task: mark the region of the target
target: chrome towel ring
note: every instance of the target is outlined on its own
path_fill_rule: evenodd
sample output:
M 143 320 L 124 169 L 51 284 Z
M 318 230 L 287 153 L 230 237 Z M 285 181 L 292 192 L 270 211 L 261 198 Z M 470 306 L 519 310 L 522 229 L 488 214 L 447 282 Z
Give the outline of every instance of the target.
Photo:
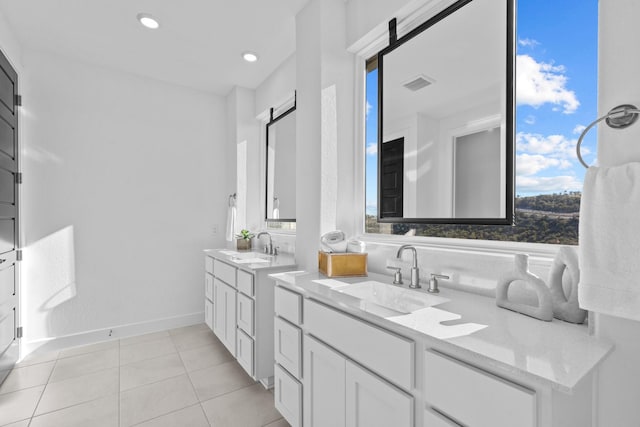
M 589 167 L 583 159 L 581 154 L 580 147 L 585 136 L 592 127 L 603 120 L 605 120 L 608 126 L 614 129 L 623 129 L 629 127 L 637 121 L 640 110 L 635 106 L 631 104 L 624 104 L 615 107 L 612 109 L 605 115 L 597 119 L 591 123 L 584 129 L 579 138 L 576 147 L 576 153 L 579 161 L 585 168 Z

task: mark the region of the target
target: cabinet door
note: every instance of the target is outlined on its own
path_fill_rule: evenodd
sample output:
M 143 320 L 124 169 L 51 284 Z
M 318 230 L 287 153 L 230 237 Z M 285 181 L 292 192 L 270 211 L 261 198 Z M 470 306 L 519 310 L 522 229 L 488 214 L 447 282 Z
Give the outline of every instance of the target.
M 304 427 L 345 427 L 345 372 L 346 360 L 343 356 L 311 337 L 305 335 L 303 343 L 304 351 L 303 367 L 304 389 L 303 395 L 304 403 L 303 409 Z
M 302 403 L 302 385 L 286 371 L 280 365 L 276 364 L 274 370 L 274 400 L 276 409 L 278 410 L 292 427 L 300 427 L 301 423 Z
M 210 299 L 208 300 L 213 300 L 213 281 L 214 279 L 212 275 L 208 273 L 205 273 L 205 298 Z
M 279 317 L 275 317 L 274 322 L 274 340 L 275 360 L 291 374 L 299 380 L 301 377 L 301 357 L 302 333 L 300 329 L 292 325 Z
M 236 335 L 237 331 L 236 320 L 236 303 L 237 291 L 233 288 L 227 285 L 223 285 L 224 289 L 223 297 L 224 299 L 223 303 L 225 312 L 224 335 L 223 343 L 232 354 L 236 357 Z
M 213 304 L 210 300 L 206 299 L 205 300 L 205 322 L 208 327 L 213 330 Z
M 214 289 L 213 330 L 215 334 L 220 340 L 235 357 L 236 353 L 235 349 L 236 343 L 236 290 L 216 279 L 214 281 Z
M 213 288 L 213 331 L 216 336 L 222 341 L 224 334 L 225 313 L 223 305 L 224 298 L 223 297 L 224 287 L 225 285 L 217 279 L 214 279 Z
M 380 378 L 350 361 L 346 361 L 346 427 L 409 427 L 413 427 L 413 397 L 406 394 Z
M 237 342 L 236 346 L 237 358 L 238 362 L 245 370 L 250 376 L 254 376 L 254 340 L 250 337 L 239 328 L 236 333 L 237 333 Z
M 250 298 L 243 294 L 239 293 L 237 295 L 237 326 L 246 332 L 248 335 L 253 336 L 254 334 L 254 301 Z

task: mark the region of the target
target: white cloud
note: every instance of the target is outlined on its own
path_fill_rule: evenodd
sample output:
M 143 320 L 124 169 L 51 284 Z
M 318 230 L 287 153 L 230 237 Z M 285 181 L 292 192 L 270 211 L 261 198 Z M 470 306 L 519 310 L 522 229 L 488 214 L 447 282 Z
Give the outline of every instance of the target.
M 541 171 L 550 167 L 557 167 L 561 165 L 561 161 L 557 159 L 540 155 L 521 154 L 516 156 L 516 172 L 518 176 L 526 176 L 533 175 Z
M 518 39 L 518 44 L 524 47 L 528 47 L 533 48 L 539 45 L 540 44 L 537 40 L 533 39 L 526 38 L 524 39 Z
M 583 183 L 573 176 L 538 177 L 534 176 L 518 176 L 516 179 L 517 191 L 525 193 L 553 192 L 574 191 L 582 191 Z
M 566 70 L 563 66 L 558 66 L 542 62 L 538 62 L 529 55 L 517 55 L 516 60 L 516 100 L 519 105 L 529 105 L 537 108 L 544 104 L 549 103 L 562 107 L 563 113 L 568 114 L 575 112 L 580 104 L 574 91 L 566 89 L 567 78 L 564 74 Z
M 365 113 L 367 118 L 368 118 L 371 108 L 372 110 L 372 106 L 367 100 L 366 102 Z
M 517 155 L 516 160 L 516 179 L 517 191 L 523 193 L 538 193 L 572 191 L 581 191 L 583 184 L 572 172 L 573 168 L 578 164 L 575 152 L 576 140 L 567 138 L 563 135 L 543 135 L 520 132 L 516 136 Z M 544 171 L 548 176 L 537 176 Z M 569 172 L 559 172 L 563 170 L 569 170 Z
M 378 152 L 378 146 L 377 142 L 371 142 L 367 144 L 366 149 L 366 154 L 369 155 L 376 155 Z
M 577 139 L 569 139 L 563 135 L 548 135 L 546 136 L 538 134 L 519 132 L 516 136 L 516 148 L 520 153 L 537 154 L 541 154 L 560 159 L 576 159 L 575 148 L 577 143 Z M 587 155 L 588 151 L 585 147 L 583 153 Z
M 524 120 L 525 123 L 529 125 L 532 125 L 536 123 L 536 117 L 532 115 L 528 115 Z
M 579 135 L 586 129 L 586 126 L 582 125 L 578 124 L 580 125 L 576 125 L 573 130 L 573 133 Z

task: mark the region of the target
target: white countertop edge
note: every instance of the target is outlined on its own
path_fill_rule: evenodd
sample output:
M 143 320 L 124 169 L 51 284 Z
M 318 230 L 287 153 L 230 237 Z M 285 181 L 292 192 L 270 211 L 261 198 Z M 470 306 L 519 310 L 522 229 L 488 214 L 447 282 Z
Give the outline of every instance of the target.
M 396 333 L 415 339 L 436 341 L 441 348 L 451 350 L 452 356 L 461 356 L 471 360 L 475 360 L 478 364 L 499 372 L 503 372 L 522 376 L 523 378 L 567 394 L 572 394 L 575 387 L 601 363 L 614 348 L 612 344 L 590 335 L 586 326 L 570 324 L 554 319 L 558 328 L 577 330 L 569 333 L 583 340 L 591 340 L 595 348 L 590 349 L 597 355 L 587 356 L 586 366 L 578 374 L 574 373 L 563 378 L 555 378 L 536 369 L 526 369 L 474 350 L 467 345 L 458 338 L 448 339 L 440 339 L 340 302 L 330 296 L 317 293 L 305 286 L 306 282 L 319 279 L 327 279 L 323 274 L 297 271 L 292 274 L 288 272 L 277 273 L 268 275 L 293 291 L 303 294 L 308 298 L 333 307 L 346 313 Z M 514 312 L 494 307 L 497 310 L 505 311 L 501 315 L 517 319 L 519 323 L 530 323 L 532 327 L 542 326 L 546 323 Z M 370 274 L 370 278 L 336 278 L 340 280 L 355 282 L 365 280 L 391 279 L 389 277 Z M 485 305 L 490 298 L 473 294 L 467 294 L 473 298 L 483 298 Z M 448 293 L 460 294 L 460 291 L 442 290 Z M 561 352 L 559 348 L 557 353 L 561 356 Z M 555 329 L 555 326 L 544 325 Z
M 239 269 L 252 273 L 264 270 L 288 268 L 295 268 L 296 265 L 295 258 L 292 254 L 284 253 L 274 256 L 265 255 L 255 251 L 242 251 L 230 249 L 204 249 L 203 251 L 206 255 Z M 220 251 L 233 251 L 242 254 L 246 254 L 255 253 L 257 258 L 261 255 L 268 257 L 269 262 L 262 263 L 237 263 L 233 261 L 233 256 L 224 254 Z

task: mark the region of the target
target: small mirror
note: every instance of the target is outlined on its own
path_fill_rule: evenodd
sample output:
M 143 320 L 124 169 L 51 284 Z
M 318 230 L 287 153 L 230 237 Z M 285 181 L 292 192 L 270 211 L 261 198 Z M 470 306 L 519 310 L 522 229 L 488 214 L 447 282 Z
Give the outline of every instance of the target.
M 473 224 L 509 224 L 513 223 L 514 181 L 513 129 L 514 113 L 514 0 L 460 0 L 396 41 L 390 39 L 390 46 L 378 54 L 379 125 L 378 140 L 378 222 Z
M 270 120 L 266 127 L 266 222 L 295 222 L 296 202 L 295 170 L 296 152 L 296 106 L 295 105 L 274 118 L 274 109 L 271 109 Z

